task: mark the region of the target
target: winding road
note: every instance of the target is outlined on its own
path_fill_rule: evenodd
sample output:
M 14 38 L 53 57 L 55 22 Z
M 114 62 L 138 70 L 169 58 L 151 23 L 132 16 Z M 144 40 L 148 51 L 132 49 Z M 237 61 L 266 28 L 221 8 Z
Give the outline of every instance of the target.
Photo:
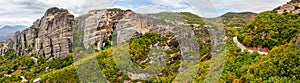
M 241 47 L 242 52 L 247 49 L 249 51 L 247 52 L 253 53 L 255 51 L 251 50 L 248 49 L 238 41 L 237 37 L 233 37 L 233 40 L 240 49 Z M 267 55 L 269 53 L 267 52 L 256 51 L 260 54 L 263 55 Z

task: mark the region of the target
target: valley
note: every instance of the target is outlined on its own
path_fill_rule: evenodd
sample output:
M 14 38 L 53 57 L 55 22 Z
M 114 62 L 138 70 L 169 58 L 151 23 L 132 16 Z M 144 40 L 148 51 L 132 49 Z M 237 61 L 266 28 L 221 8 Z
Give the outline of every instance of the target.
M 125 83 L 199 83 L 207 82 L 234 83 L 262 82 L 271 83 L 296 83 L 300 82 L 300 23 L 299 0 L 293 0 L 275 9 L 258 13 L 248 12 L 229 12 L 214 18 L 208 18 L 202 17 L 191 12 L 166 12 L 147 14 L 137 13 L 131 9 L 126 10 L 118 8 L 99 9 L 91 10 L 83 14 L 76 16 L 72 12 L 67 9 L 54 7 L 45 10 L 44 15 L 38 19 L 29 27 L 23 26 L 18 26 L 7 28 L 0 28 L 0 34 L 1 39 L 0 48 L 0 82 L 7 83 L 19 82 L 26 83 L 88 83 L 92 82 Z

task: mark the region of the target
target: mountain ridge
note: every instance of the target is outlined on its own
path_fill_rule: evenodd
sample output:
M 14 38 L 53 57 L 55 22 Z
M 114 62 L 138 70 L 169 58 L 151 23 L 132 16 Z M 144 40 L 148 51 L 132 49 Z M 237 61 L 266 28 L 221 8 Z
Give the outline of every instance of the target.
M 2 42 L 7 40 L 8 39 L 12 39 L 15 32 L 23 30 L 27 28 L 27 26 L 23 25 L 16 25 L 12 26 L 10 25 L 6 25 L 0 28 L 0 41 L 2 41 Z

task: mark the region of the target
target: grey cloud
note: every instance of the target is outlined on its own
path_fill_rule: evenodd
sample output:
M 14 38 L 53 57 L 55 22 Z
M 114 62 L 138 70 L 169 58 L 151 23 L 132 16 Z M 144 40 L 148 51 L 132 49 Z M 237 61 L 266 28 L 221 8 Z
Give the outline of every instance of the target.
M 11 2 L 16 5 L 20 6 L 21 8 L 28 9 L 40 10 L 44 10 L 46 8 L 50 7 L 50 5 L 41 1 L 37 0 L 24 0 L 20 1 L 16 0 L 18 1 L 12 0 Z
M 109 7 L 117 0 L 100 0 L 102 1 L 98 0 L 87 0 L 80 10 L 76 12 L 84 13 L 90 10 L 100 9 L 104 9 Z

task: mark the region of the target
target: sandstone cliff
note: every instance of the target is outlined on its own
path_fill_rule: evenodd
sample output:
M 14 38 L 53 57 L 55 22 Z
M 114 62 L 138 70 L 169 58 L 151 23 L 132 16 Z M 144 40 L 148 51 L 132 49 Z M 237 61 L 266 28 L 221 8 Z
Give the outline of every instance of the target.
M 172 24 L 174 23 L 168 22 L 164 19 L 160 19 L 153 17 L 149 15 L 137 14 L 130 10 L 126 10 L 126 11 L 118 9 L 106 9 L 102 10 L 94 10 L 90 11 L 86 14 L 82 15 L 77 18 L 77 23 L 78 27 L 77 30 L 81 30 L 84 31 L 84 37 L 83 42 L 85 47 L 87 48 L 91 45 L 93 45 L 99 50 L 103 47 L 105 46 L 105 41 L 112 40 L 110 39 L 114 32 L 116 39 L 114 43 L 115 43 L 119 44 L 129 40 L 132 38 L 135 38 L 139 36 L 137 35 L 144 34 L 150 32 L 162 34 L 163 35 L 169 32 L 171 32 L 177 34 L 182 34 L 180 35 L 186 34 L 190 32 L 180 31 L 177 25 Z M 192 29 L 190 31 L 194 31 L 198 34 L 200 33 L 204 33 L 208 34 L 208 31 L 205 31 L 197 29 L 193 29 L 189 26 L 184 28 L 188 28 Z M 181 32 L 185 32 L 183 34 L 179 33 Z M 191 32 L 190 33 L 195 33 Z
M 182 56 L 191 50 L 199 50 L 199 45 L 196 45 L 196 41 L 190 40 L 197 35 L 205 34 L 209 34 L 208 30 L 199 28 L 191 27 L 190 24 L 175 24 L 164 19 L 157 18 L 150 15 L 138 14 L 130 10 L 113 9 L 93 10 L 76 18 L 65 9 L 61 9 L 54 7 L 47 10 L 45 14 L 42 18 L 35 21 L 32 26 L 20 32 L 16 32 L 14 38 L 13 42 L 14 42 L 13 48 L 16 52 L 17 56 L 25 55 L 29 55 L 35 57 L 48 59 L 48 60 L 64 58 L 67 54 L 71 52 L 72 48 L 71 47 L 73 42 L 83 42 L 84 47 L 88 48 L 91 46 L 98 50 L 100 50 L 108 45 L 115 44 L 120 44 L 129 40 L 132 38 L 136 38 L 143 34 L 151 32 L 160 34 L 163 36 L 170 32 L 176 34 L 174 38 L 180 43 L 183 51 L 181 52 Z M 73 41 L 73 31 L 83 31 L 84 33 L 82 39 Z M 206 43 L 210 43 L 209 39 L 198 37 L 199 40 Z
M 14 44 L 13 48 L 16 52 L 17 57 L 18 56 L 25 55 L 31 52 L 35 53 L 37 55 L 32 55 L 30 56 L 41 57 L 48 59 L 53 58 L 62 58 L 66 56 L 70 51 L 71 46 L 72 42 L 72 37 L 74 21 L 74 16 L 71 14 L 65 9 L 61 9 L 54 7 L 49 9 L 48 9 L 42 18 L 35 21 L 32 26 L 20 32 L 16 32 L 14 38 Z

